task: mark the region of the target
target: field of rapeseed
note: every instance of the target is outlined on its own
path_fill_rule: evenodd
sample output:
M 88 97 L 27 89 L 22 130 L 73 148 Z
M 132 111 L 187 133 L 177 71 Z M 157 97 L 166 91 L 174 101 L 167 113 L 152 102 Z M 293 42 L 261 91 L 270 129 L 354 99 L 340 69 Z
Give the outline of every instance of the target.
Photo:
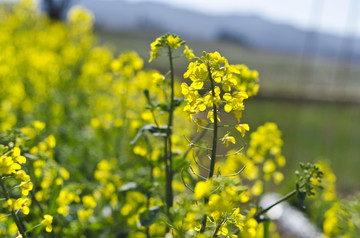
M 159 37 L 149 46 L 151 62 L 162 56 L 168 60 L 168 72 L 142 69 L 144 61 L 133 51 L 114 56 L 106 47 L 97 46 L 92 30 L 92 14 L 78 7 L 71 8 L 66 23 L 51 20 L 40 14 L 31 1 L 22 1 L 15 6 L 0 6 L 0 208 L 0 237 L 256 237 L 281 236 L 274 223 L 267 218 L 266 213 L 271 207 L 259 207 L 259 200 L 269 186 L 277 188 L 286 179 L 281 171 L 287 162 L 282 153 L 283 142 L 280 131 L 275 123 L 265 121 L 263 126 L 252 128 L 242 119 L 247 99 L 257 94 L 260 82 L 258 72 L 240 64 L 234 65 L 218 52 L 204 53 L 200 56 L 195 56 L 189 45 L 177 35 L 167 34 Z M 320 162 L 316 164 L 300 164 L 294 187 L 281 201 L 296 196 L 301 207 L 305 204 L 326 217 L 313 217 L 325 237 L 359 237 L 359 198 L 346 201 L 336 197 L 335 176 L 327 164 Z M 189 63 L 183 79 L 176 79 L 173 73 L 178 57 L 185 57 Z M 244 135 L 249 134 L 250 141 L 245 142 Z

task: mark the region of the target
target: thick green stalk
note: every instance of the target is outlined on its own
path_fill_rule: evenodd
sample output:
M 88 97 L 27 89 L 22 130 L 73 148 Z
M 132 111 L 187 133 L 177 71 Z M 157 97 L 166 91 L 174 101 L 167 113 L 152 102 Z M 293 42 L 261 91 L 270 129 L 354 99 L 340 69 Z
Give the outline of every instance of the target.
M 215 167 L 216 157 L 217 144 L 218 136 L 218 123 L 217 116 L 218 118 L 217 111 L 217 107 L 215 102 L 213 102 L 213 115 L 214 121 L 213 134 L 212 149 L 211 156 L 210 167 L 208 175 L 208 178 L 211 178 L 213 176 Z M 211 84 L 212 95 L 215 100 L 216 93 L 215 95 L 215 84 L 213 79 L 211 75 L 211 72 L 210 67 L 208 67 L 209 75 L 210 80 Z
M 25 230 L 19 218 L 13 209 L 12 209 L 11 213 L 15 223 L 19 231 L 23 238 L 27 237 L 26 234 Z M 2 177 L 0 177 L 0 184 L 6 199 L 9 200 L 10 198 L 10 197 L 7 191 L 4 183 Z
M 148 146 L 147 150 L 148 154 L 148 159 L 150 166 L 150 173 L 149 175 L 151 184 L 153 184 L 154 180 L 153 171 L 154 166 L 153 165 L 151 156 L 152 152 L 153 151 L 149 140 L 147 136 L 145 134 L 145 140 Z M 147 191 L 146 194 L 147 197 L 146 204 L 147 211 L 146 211 L 149 217 L 150 205 L 150 200 L 152 196 L 152 195 L 151 191 Z M 146 237 L 148 238 L 152 237 L 150 235 L 150 230 L 148 226 L 146 228 Z M 155 120 L 155 117 L 154 118 Z
M 173 206 L 173 196 L 172 181 L 173 177 L 172 158 L 172 139 L 171 141 L 173 122 L 173 113 L 175 108 L 174 103 L 174 76 L 173 63 L 172 52 L 170 47 L 168 47 L 168 53 L 170 65 L 170 81 L 171 79 L 170 85 L 171 89 L 170 104 L 168 122 L 167 127 L 167 131 L 165 139 L 165 153 L 166 175 L 166 201 L 168 212 L 168 216 L 170 208 Z

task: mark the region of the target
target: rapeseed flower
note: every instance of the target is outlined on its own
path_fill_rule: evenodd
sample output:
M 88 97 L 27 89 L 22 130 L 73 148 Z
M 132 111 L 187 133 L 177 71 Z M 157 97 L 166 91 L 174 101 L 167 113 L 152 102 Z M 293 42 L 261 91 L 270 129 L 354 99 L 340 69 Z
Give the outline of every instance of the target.
M 187 57 L 188 61 L 191 61 L 195 56 L 192 49 L 191 49 L 186 45 L 185 44 L 184 55 Z
M 222 140 L 226 147 L 228 147 L 229 143 L 230 142 L 234 144 L 236 144 L 236 141 L 234 137 L 232 136 L 230 136 L 230 132 L 228 132 L 228 133 L 224 135 L 224 137 L 220 140 Z
M 167 38 L 167 42 L 169 47 L 173 49 L 177 49 L 178 48 L 181 46 L 181 41 L 180 37 L 171 35 L 170 34 Z
M 205 181 L 201 181 L 196 184 L 194 191 L 195 192 L 194 195 L 195 199 L 199 200 L 200 199 L 209 196 L 211 192 L 211 181 L 209 180 Z
M 43 216 L 44 218 L 41 223 L 44 227 L 45 225 L 45 229 L 47 232 L 51 232 L 52 230 L 52 228 L 53 216 L 52 216 L 48 214 L 47 214 Z
M 245 132 L 250 130 L 250 128 L 248 124 L 239 124 L 234 127 L 241 133 L 242 137 L 246 136 L 245 135 Z

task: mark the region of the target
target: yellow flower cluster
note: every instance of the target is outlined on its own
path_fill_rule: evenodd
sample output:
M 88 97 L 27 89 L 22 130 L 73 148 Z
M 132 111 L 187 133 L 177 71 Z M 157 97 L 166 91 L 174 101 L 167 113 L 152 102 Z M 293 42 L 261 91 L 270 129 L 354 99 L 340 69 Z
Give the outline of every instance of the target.
M 22 213 L 26 215 L 28 215 L 30 211 L 29 207 L 31 204 L 31 199 L 27 197 L 21 197 L 23 198 L 13 199 L 9 199 L 4 203 L 4 207 L 8 207 L 10 211 L 17 211 L 21 209 Z
M 28 204 L 24 206 L 25 208 L 24 214 L 29 214 L 29 207 L 28 209 L 29 201 L 31 204 L 31 200 L 26 198 L 29 194 L 29 192 L 33 189 L 33 185 L 30 180 L 30 176 L 23 170 L 21 165 L 26 163 L 26 158 L 23 156 L 21 154 L 20 148 L 17 146 L 11 149 L 7 146 L 0 144 L 0 179 L 6 178 L 7 176 L 11 176 L 18 181 L 17 187 L 21 189 L 21 194 L 22 198 L 16 200 L 14 199 L 7 199 L 6 205 L 12 210 L 17 210 L 22 208 L 24 204 Z
M 324 172 L 324 177 L 322 178 L 321 185 L 323 189 L 322 188 L 321 194 L 322 198 L 326 201 L 333 201 L 336 197 L 336 188 L 335 184 L 336 180 L 336 177 L 329 165 L 323 161 L 320 161 L 315 164 L 319 167 L 320 170 Z M 316 182 L 316 180 L 312 181 L 315 182 Z
M 186 229 L 184 231 L 186 235 L 197 234 L 196 237 L 203 237 L 196 232 L 199 231 L 199 224 L 204 214 L 208 214 L 207 225 L 207 230 L 203 233 L 205 238 L 213 235 L 216 228 L 217 230 L 216 234 L 231 237 L 239 237 L 233 233 L 235 227 L 241 235 L 241 237 L 258 237 L 258 223 L 254 218 L 256 211 L 255 207 L 249 210 L 251 211 L 241 211 L 239 206 L 242 206 L 249 201 L 250 197 L 246 187 L 242 185 L 241 180 L 235 177 L 228 177 L 220 176 L 218 177 L 214 177 L 205 181 L 201 181 L 196 184 L 194 191 L 194 197 L 197 201 L 197 203 L 192 205 L 181 204 L 182 209 L 187 206 L 186 211 L 186 216 L 182 223 L 177 225 Z M 173 231 L 180 234 L 181 228 L 178 228 Z M 201 199 L 207 199 L 209 203 L 202 203 Z M 185 198 L 182 199 L 179 203 L 184 203 Z
M 6 145 L 0 145 L 1 160 L 2 172 L 0 176 L 3 193 L 10 197 L 3 203 L 3 207 L 9 212 L 14 212 L 18 218 L 16 219 L 21 219 L 20 214 L 31 216 L 41 215 L 41 211 L 38 207 L 49 209 L 49 201 L 53 200 L 55 207 L 52 211 L 67 217 L 69 210 L 69 204 L 79 198 L 72 192 L 66 188 L 61 189 L 65 180 L 70 178 L 69 172 L 64 168 L 58 165 L 53 159 L 53 149 L 56 144 L 56 138 L 52 135 L 46 137 L 42 140 L 39 140 L 39 134 L 46 128 L 46 124 L 40 121 L 35 121 L 32 126 L 24 127 L 19 130 L 20 133 L 8 134 L 0 134 L 5 138 L 9 138 L 8 145 L 13 146 L 12 150 Z M 7 216 L 8 218 L 0 229 L 0 234 L 4 232 L 10 235 L 19 232 L 11 227 L 15 226 L 19 229 L 19 222 L 12 216 Z M 46 214 L 41 224 L 45 226 L 45 231 L 52 232 L 52 216 Z M 31 168 L 31 177 L 22 168 L 25 165 L 27 169 Z M 36 187 L 34 193 L 35 197 L 30 197 L 30 192 Z M 57 190 L 59 191 L 58 197 L 54 197 L 53 193 Z M 26 148 L 24 152 L 20 148 Z M 27 158 L 21 154 L 27 155 Z
M 219 113 L 222 111 L 229 113 L 233 113 L 239 123 L 242 116 L 242 112 L 245 108 L 243 101 L 249 97 L 246 90 L 251 89 L 250 95 L 254 95 L 256 90 L 253 90 L 253 86 L 249 86 L 249 82 L 243 79 L 251 77 L 257 82 L 258 78 L 256 71 L 250 71 L 243 65 L 230 65 L 226 59 L 217 52 L 207 54 L 205 51 L 202 58 L 195 58 L 195 61 L 190 63 L 187 70 L 184 74 L 184 78 L 189 78 L 192 82 L 189 86 L 186 82 L 181 84 L 181 88 L 187 104 L 184 109 L 188 116 L 190 122 L 197 113 L 207 111 L 207 117 L 210 121 L 203 119 L 196 118 L 195 121 L 198 127 L 199 132 L 203 126 L 215 121 L 214 114 L 217 113 L 217 120 L 220 121 Z M 250 130 L 248 124 L 238 124 L 236 128 L 244 137 L 245 131 Z M 235 143 L 235 138 L 227 135 L 223 137 L 224 144 L 230 142 Z M 190 50 L 186 47 L 185 52 L 189 59 L 194 58 Z
M 136 52 L 127 52 L 129 53 L 119 55 L 118 59 L 115 59 L 112 61 L 110 66 L 113 72 L 122 74 L 125 78 L 131 78 L 135 76 L 136 71 L 141 70 L 143 66 L 143 61 L 138 55 Z
M 93 193 L 94 196 L 97 200 L 104 199 L 108 202 L 110 206 L 114 209 L 118 208 L 118 196 L 116 192 L 123 184 L 123 182 L 116 170 L 118 168 L 116 159 L 109 160 L 103 160 L 98 163 L 97 168 L 94 174 L 95 179 L 101 183 L 96 187 Z
M 21 211 L 23 215 L 28 215 L 30 212 L 30 208 L 32 201 L 29 195 L 29 193 L 34 187 L 29 175 L 24 171 L 24 166 L 26 162 L 26 158 L 22 154 L 20 147 L 22 146 L 22 140 L 14 140 L 18 143 L 15 143 L 12 141 L 7 144 L 0 144 L 0 182 L 1 188 L 0 193 L 5 197 L 2 197 L 3 201 L 2 207 L 5 208 L 6 213 L 11 213 L 13 218 Z M 3 226 L 0 227 L 0 234 L 6 233 L 6 225 L 8 230 L 12 230 L 12 226 L 18 227 L 20 223 L 16 220 L 6 219 Z M 17 232 L 16 228 L 13 232 Z
M 159 57 L 159 52 L 163 47 L 170 49 L 176 49 L 186 43 L 178 36 L 173 34 L 166 34 L 158 38 L 152 43 L 151 44 L 151 49 L 149 63 L 158 57 Z M 191 53 L 192 52 L 186 51 L 189 52 L 188 55 L 191 55 Z
M 272 179 L 277 185 L 282 181 L 284 177 L 282 173 L 277 171 L 277 169 L 285 166 L 286 161 L 282 153 L 282 148 L 283 142 L 281 138 L 281 133 L 278 129 L 276 123 L 265 123 L 264 125 L 259 127 L 256 132 L 253 132 L 250 137 L 249 148 L 246 153 L 247 157 L 251 158 L 255 164 L 262 164 L 262 172 L 266 181 Z
M 325 212 L 324 217 L 325 219 L 323 225 L 323 235 L 325 238 L 336 237 L 336 238 L 345 237 L 353 238 L 358 237 L 359 233 L 360 225 L 360 218 L 359 211 L 360 201 L 360 197 L 358 194 L 357 196 L 333 202 L 329 209 Z
M 284 166 L 286 161 L 281 152 L 282 142 L 281 137 L 280 139 L 281 134 L 274 123 L 267 123 L 264 125 L 259 127 L 256 131 L 251 133 L 250 136 L 249 148 L 245 151 L 240 151 L 232 150 L 228 151 L 227 159 L 218 163 L 215 170 L 222 172 L 220 173 L 224 175 L 229 175 L 236 174 L 241 168 L 245 168 L 241 173 L 241 177 L 249 181 L 252 185 L 248 191 L 248 195 L 259 196 L 264 193 L 264 182 L 268 180 L 272 179 L 275 184 L 279 184 L 284 178 L 284 176 L 278 169 Z
M 78 203 L 80 202 L 80 197 L 73 191 L 69 188 L 64 188 L 60 191 L 59 195 L 56 200 L 57 204 L 57 213 L 65 217 L 69 215 L 70 207 L 70 206 L 73 202 Z
M 9 151 L 8 152 L 9 148 L 3 145 L 1 145 L 2 154 L 0 156 L 0 176 L 15 174 L 18 174 L 19 178 L 23 178 L 30 179 L 25 172 L 21 170 L 21 164 L 23 164 L 27 161 L 25 157 L 20 155 L 20 151 L 19 147 L 15 147 L 11 150 Z
M 78 219 L 83 222 L 86 221 L 88 221 L 91 217 L 94 211 L 93 209 L 95 208 L 97 204 L 93 196 L 89 195 L 82 196 L 83 208 L 80 208 L 77 212 Z

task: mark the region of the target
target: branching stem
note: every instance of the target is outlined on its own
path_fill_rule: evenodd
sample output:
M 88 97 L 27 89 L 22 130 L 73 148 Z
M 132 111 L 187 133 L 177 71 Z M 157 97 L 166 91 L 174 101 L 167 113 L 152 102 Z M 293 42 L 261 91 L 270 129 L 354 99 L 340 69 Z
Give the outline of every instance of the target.
M 293 190 L 289 193 L 283 197 L 273 204 L 266 208 L 262 210 L 253 217 L 257 220 L 259 220 L 261 215 L 267 212 L 272 208 L 284 201 L 285 201 L 297 193 L 297 190 L 295 189 Z

